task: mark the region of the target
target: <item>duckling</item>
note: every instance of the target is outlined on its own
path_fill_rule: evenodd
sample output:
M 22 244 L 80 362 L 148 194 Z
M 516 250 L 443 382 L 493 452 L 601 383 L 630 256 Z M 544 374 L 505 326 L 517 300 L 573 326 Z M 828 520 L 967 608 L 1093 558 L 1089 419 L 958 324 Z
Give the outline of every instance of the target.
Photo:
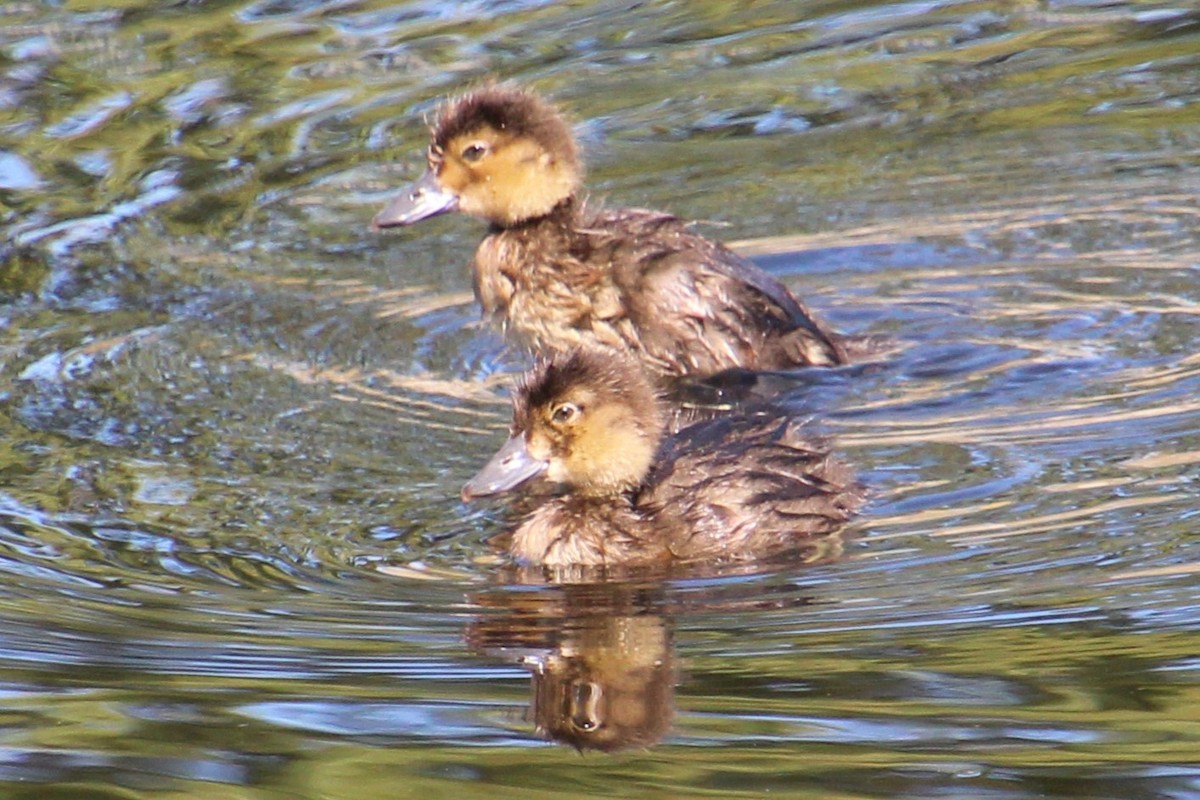
M 736 368 L 762 370 L 845 364 L 848 356 L 840 337 L 828 330 L 782 284 L 723 245 L 694 233 L 690 224 L 670 214 L 642 209 L 596 209 L 579 199 L 583 168 L 572 133 L 558 111 L 533 92 L 492 84 L 445 104 L 436 122 L 425 175 L 373 218 L 373 229 L 404 226 L 454 209 L 487 221 L 490 229 L 474 255 L 474 290 L 485 314 L 499 320 L 507 334 L 536 353 L 580 347 L 632 353 L 658 375 L 701 377 Z
M 745 561 L 809 547 L 815 539 L 838 530 L 862 503 L 864 493 L 849 467 L 831 456 L 827 448 L 804 437 L 797 421 L 775 415 L 744 414 L 700 422 L 664 439 L 668 412 L 645 371 L 628 357 L 599 350 L 578 350 L 541 359 L 521 378 L 514 393 L 511 435 L 507 442 L 461 492 L 465 500 L 505 492 L 538 477 L 562 486 L 565 492 L 544 502 L 520 523 L 511 536 L 510 553 L 520 561 L 551 566 L 635 566 L 700 560 Z

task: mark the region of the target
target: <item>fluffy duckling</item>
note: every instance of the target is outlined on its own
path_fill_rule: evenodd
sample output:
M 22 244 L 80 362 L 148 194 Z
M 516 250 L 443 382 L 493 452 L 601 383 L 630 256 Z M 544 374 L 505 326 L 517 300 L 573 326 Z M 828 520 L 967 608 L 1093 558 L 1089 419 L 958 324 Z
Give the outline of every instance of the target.
M 641 209 L 606 210 L 588 207 L 579 197 L 583 169 L 572 134 L 560 114 L 537 95 L 514 87 L 492 85 L 447 103 L 436 120 L 426 174 L 373 219 L 375 229 L 407 225 L 454 209 L 485 220 L 491 225 L 473 261 L 474 289 L 485 313 L 500 320 L 507 333 L 536 353 L 581 346 L 633 353 L 650 369 L 663 376 L 706 376 L 732 368 L 759 370 L 843 364 L 847 359 L 843 344 L 779 282 L 721 244 L 697 235 L 688 223 L 669 214 Z
M 863 501 L 863 492 L 849 467 L 832 458 L 827 449 L 803 437 L 797 422 L 776 416 L 735 416 L 700 422 L 664 440 L 666 411 L 643 370 L 628 358 L 601 351 L 578 350 L 539 361 L 520 381 L 514 394 L 511 438 L 461 492 L 466 499 L 505 492 L 537 477 L 562 485 L 566 492 L 545 502 L 520 523 L 512 535 L 510 553 L 520 561 L 551 566 L 627 566 L 697 560 L 743 561 L 804 548 L 844 524 Z

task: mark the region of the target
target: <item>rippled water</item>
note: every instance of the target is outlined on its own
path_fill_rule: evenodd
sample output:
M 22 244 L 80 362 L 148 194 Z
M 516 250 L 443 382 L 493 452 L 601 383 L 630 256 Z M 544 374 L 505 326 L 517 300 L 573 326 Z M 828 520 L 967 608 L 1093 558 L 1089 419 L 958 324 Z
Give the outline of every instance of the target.
M 1196 534 L 1200 504 L 1200 223 L 1200 18 L 1189 3 L 1074 3 L 612 3 L 374 3 L 6 4 L 0 14 L 0 672 L 0 793 L 7 797 L 699 796 L 1200 798 L 1200 554 Z M 440 97 L 491 75 L 521 80 L 570 108 L 589 156 L 593 195 L 711 221 L 842 330 L 898 342 L 890 362 L 790 378 L 795 405 L 820 418 L 874 493 L 833 562 L 658 583 L 576 587 L 516 583 L 484 542 L 505 524 L 501 507 L 459 503 L 458 489 L 504 436 L 507 382 L 524 362 L 478 321 L 465 264 L 482 229 L 470 219 L 436 220 L 394 235 L 371 234 L 366 223 L 395 187 L 420 172 L 425 116 Z M 602 746 L 588 726 L 603 693 L 632 748 L 583 756 L 536 733 Z

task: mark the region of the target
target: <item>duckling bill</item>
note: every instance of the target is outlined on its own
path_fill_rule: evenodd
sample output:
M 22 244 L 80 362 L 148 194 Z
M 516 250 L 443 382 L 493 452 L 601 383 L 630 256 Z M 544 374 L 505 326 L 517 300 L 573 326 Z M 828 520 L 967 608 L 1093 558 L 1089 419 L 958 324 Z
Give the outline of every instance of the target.
M 510 553 L 523 562 L 553 566 L 617 566 L 700 560 L 744 561 L 804 548 L 839 529 L 862 504 L 863 492 L 849 467 L 832 456 L 826 446 L 807 438 L 797 422 L 776 416 L 734 416 L 698 423 L 665 439 L 667 412 L 643 370 L 629 359 L 600 351 L 576 351 L 543 359 L 521 379 L 514 394 L 511 436 L 502 448 L 463 489 L 464 500 L 509 491 L 537 477 L 562 485 L 564 493 L 545 502 L 519 523 L 511 539 Z
M 509 337 L 537 353 L 579 347 L 629 353 L 660 376 L 705 376 L 732 368 L 761 369 L 835 365 L 847 362 L 843 342 L 808 311 L 782 284 L 721 244 L 696 234 L 689 224 L 670 214 L 642 209 L 597 209 L 580 199 L 583 169 L 576 144 L 560 113 L 536 94 L 509 86 L 488 86 L 447 103 L 438 117 L 428 151 L 428 172 L 373 218 L 374 229 L 408 225 L 453 210 L 487 220 L 490 229 L 477 249 L 472 266 L 475 293 L 485 313 L 499 321 Z

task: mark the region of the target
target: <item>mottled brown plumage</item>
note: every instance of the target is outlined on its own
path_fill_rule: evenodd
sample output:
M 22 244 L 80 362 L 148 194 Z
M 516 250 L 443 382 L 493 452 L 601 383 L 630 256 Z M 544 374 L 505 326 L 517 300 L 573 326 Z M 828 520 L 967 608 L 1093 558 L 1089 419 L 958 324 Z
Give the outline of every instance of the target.
M 486 314 L 499 319 L 507 334 L 537 353 L 580 346 L 635 354 L 649 369 L 663 376 L 701 376 L 731 368 L 766 369 L 844 364 L 847 358 L 839 338 L 826 329 L 780 283 L 721 244 L 697 235 L 689 224 L 669 214 L 641 209 L 594 210 L 578 197 L 583 172 L 569 128 L 554 108 L 532 93 L 507 86 L 489 86 L 451 102 L 442 110 L 435 127 L 427 174 L 374 219 L 377 228 L 405 225 L 454 209 L 485 219 L 492 225 L 473 262 L 475 292 Z
M 566 493 L 539 506 L 514 530 L 510 551 L 521 561 L 551 565 L 624 566 L 682 561 L 745 561 L 808 547 L 818 538 L 838 530 L 862 503 L 863 492 L 849 467 L 832 457 L 825 445 L 805 437 L 801 424 L 776 412 L 732 416 L 698 423 L 663 441 L 666 411 L 642 370 L 629 358 L 600 351 L 575 351 L 542 360 L 521 380 L 515 393 L 511 439 L 463 490 L 464 499 L 506 491 L 538 476 L 563 486 Z

